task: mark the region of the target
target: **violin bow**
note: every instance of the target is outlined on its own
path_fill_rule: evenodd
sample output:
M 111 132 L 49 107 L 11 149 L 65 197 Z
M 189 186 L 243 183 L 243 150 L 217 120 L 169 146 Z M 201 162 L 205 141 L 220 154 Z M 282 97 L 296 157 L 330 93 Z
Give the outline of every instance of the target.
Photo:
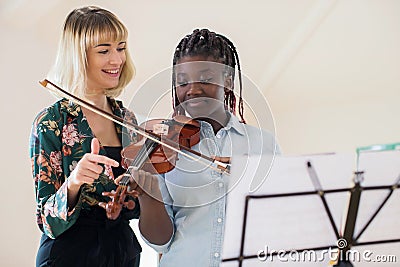
M 61 88 L 52 82 L 47 79 L 43 79 L 45 80 L 39 82 L 42 86 L 58 95 L 61 93 L 64 97 L 74 102 L 79 105 L 84 107 L 130 130 L 157 143 L 166 147 L 179 154 L 187 157 L 195 161 L 199 160 L 191 155 L 182 151 L 172 145 L 179 145 L 179 147 L 199 157 L 208 161 L 208 162 L 199 161 L 202 164 L 219 172 L 224 173 L 230 174 L 229 164 L 227 164 L 206 156 L 183 145 L 178 144 L 175 142 L 164 137 L 162 142 L 160 135 L 150 132 L 143 128 L 135 124 L 131 123 L 127 121 L 126 122 L 121 118 L 105 111 Z M 208 163 L 209 162 L 216 164 L 216 166 L 213 166 Z

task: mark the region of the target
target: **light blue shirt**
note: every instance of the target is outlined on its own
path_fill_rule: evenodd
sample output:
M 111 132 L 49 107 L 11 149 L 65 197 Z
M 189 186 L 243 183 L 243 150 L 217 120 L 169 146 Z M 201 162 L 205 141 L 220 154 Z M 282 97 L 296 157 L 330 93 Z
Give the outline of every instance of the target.
M 152 244 L 144 240 L 158 252 L 163 254 L 160 263 L 160 267 L 178 267 L 182 266 L 205 267 L 220 266 L 224 234 L 226 198 L 226 194 L 229 189 L 229 176 L 207 167 L 184 156 L 179 156 L 176 166 L 173 170 L 160 178 L 160 187 L 166 208 L 174 226 L 174 233 L 169 242 L 161 246 Z M 236 117 L 231 115 L 228 124 L 215 134 L 209 123 L 201 121 L 200 143 L 191 148 L 207 156 L 231 156 L 237 154 L 256 154 L 267 153 L 272 154 L 279 150 L 274 138 L 271 134 L 251 126 L 240 123 Z

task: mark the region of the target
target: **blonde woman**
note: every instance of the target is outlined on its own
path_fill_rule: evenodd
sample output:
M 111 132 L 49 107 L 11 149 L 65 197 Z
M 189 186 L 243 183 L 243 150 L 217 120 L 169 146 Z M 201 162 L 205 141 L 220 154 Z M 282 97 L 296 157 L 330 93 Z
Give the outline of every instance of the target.
M 117 220 L 109 220 L 100 204 L 110 200 L 102 193 L 113 191 L 116 187 L 115 179 L 126 171 L 120 166 L 122 146 L 136 141 L 136 134 L 126 132 L 119 126 L 97 114 L 66 99 L 61 99 L 38 114 L 33 124 L 30 142 L 30 154 L 35 185 L 37 206 L 37 223 L 43 233 L 36 260 L 36 266 L 115 266 L 139 266 L 141 248 L 129 224 L 129 220 L 140 217 L 139 201 L 147 195 L 142 193 L 140 198 L 132 198 L 135 204 L 133 209 L 124 208 Z M 127 49 L 128 30 L 119 19 L 110 11 L 93 6 L 74 9 L 67 17 L 65 21 L 55 64 L 49 75 L 49 80 L 105 111 L 127 119 L 136 124 L 135 116 L 123 107 L 122 102 L 115 100 L 134 76 L 135 69 Z M 157 218 L 157 212 L 165 212 L 163 204 L 145 199 L 143 208 L 149 203 L 156 207 L 145 213 Z M 145 236 L 156 243 L 162 243 L 168 240 L 173 227 L 169 226 L 171 230 L 166 232 L 166 236 Z M 141 221 L 141 227 L 146 233 L 146 227 L 160 228 L 154 220 L 146 221 L 146 215 Z M 165 226 L 172 223 L 160 221 Z M 141 172 L 142 176 L 154 178 Z

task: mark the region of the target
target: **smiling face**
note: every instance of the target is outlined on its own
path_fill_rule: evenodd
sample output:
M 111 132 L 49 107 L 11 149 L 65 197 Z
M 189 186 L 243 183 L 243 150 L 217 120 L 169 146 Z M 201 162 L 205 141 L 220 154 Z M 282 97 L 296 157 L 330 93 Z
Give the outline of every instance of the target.
M 217 62 L 213 59 L 205 56 L 186 56 L 178 61 L 174 68 L 176 87 L 176 94 L 183 109 L 193 118 L 208 121 L 215 121 L 221 125 L 225 125 L 227 121 L 227 117 L 224 104 L 225 92 L 229 91 L 229 87 L 230 79 L 224 75 L 226 66 Z
M 104 94 L 105 90 L 118 86 L 120 76 L 124 65 L 126 61 L 126 55 L 125 50 L 126 42 L 122 41 L 120 42 L 102 42 L 87 49 L 87 94 Z

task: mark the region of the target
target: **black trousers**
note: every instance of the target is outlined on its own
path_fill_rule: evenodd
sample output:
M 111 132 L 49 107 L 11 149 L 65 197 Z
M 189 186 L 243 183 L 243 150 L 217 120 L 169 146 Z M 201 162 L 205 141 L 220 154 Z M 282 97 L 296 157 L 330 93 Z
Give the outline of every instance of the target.
M 81 211 L 81 215 L 75 224 L 69 229 L 55 239 L 50 238 L 43 233 L 36 259 L 36 267 L 102 267 L 135 267 L 139 266 L 141 248 L 134 233 L 129 225 L 129 221 L 121 218 L 114 221 L 109 220 L 102 215 L 104 211 L 95 209 L 95 211 Z

